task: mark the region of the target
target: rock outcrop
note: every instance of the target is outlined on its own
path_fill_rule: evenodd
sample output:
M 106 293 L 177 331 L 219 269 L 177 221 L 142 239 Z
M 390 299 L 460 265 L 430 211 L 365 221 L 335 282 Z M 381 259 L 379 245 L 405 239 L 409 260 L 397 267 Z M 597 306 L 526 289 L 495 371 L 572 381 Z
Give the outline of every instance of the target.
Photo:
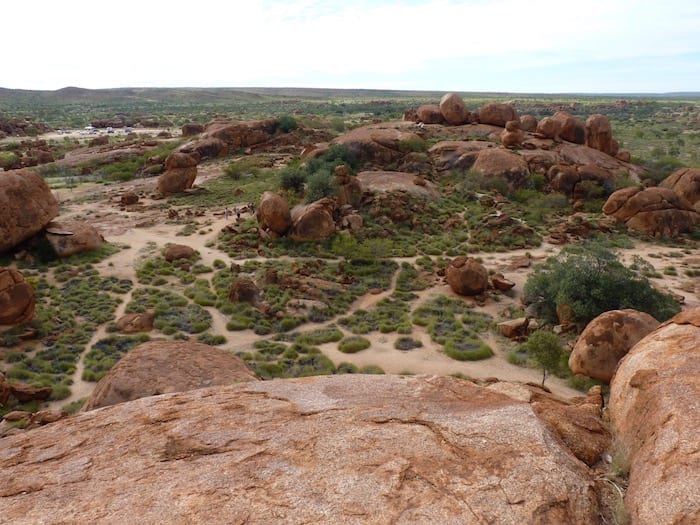
M 634 524 L 653 525 L 663 523 L 688 524 L 700 522 L 700 459 L 698 455 L 698 438 L 700 431 L 700 306 L 680 313 L 638 342 L 622 360 L 611 383 L 609 414 L 621 442 L 629 454 L 630 468 L 629 486 L 625 498 L 625 505 Z
M 357 128 L 334 139 L 332 144 L 339 144 L 345 146 L 356 154 L 361 161 L 382 165 L 396 161 L 406 155 L 406 150 L 402 147 L 403 143 L 415 142 L 419 143 L 424 140 L 413 132 L 386 126 L 390 124 L 372 125 Z
M 238 357 L 227 351 L 204 344 L 186 341 L 151 341 L 142 344 L 128 352 L 98 383 L 86 402 L 82 410 L 87 411 L 145 397 L 209 387 L 258 380 L 256 374 Z
M 630 229 L 638 231 L 654 236 L 672 237 L 684 232 L 690 231 L 700 223 L 700 215 L 687 200 L 670 188 L 660 187 L 641 188 L 637 187 L 627 187 L 619 190 L 610 195 L 602 209 L 606 215 L 610 215 L 624 224 Z
M 56 254 L 61 258 L 66 258 L 72 255 L 80 253 L 99 250 L 102 246 L 105 240 L 98 230 L 92 224 L 82 221 L 52 221 L 46 227 L 46 237 Z
M 288 231 L 291 226 L 292 222 L 291 214 L 286 200 L 278 194 L 269 191 L 265 191 L 262 196 L 259 204 L 257 207 L 257 219 L 262 229 L 267 229 L 278 235 L 283 235 Z
M 489 284 L 488 273 L 485 267 L 475 259 L 459 256 L 454 259 L 446 268 L 446 279 L 452 290 L 459 295 L 471 296 L 480 294 L 487 290 Z
M 0 253 L 8 251 L 39 232 L 52 220 L 58 215 L 58 204 L 53 194 L 42 177 L 30 170 L 14 170 L 1 173 L 0 180 Z
M 26 281 L 22 273 L 12 268 L 8 268 L 0 267 L 0 325 L 15 325 L 33 320 L 35 313 L 35 295 L 34 290 L 30 284 Z
M 451 377 L 348 375 L 254 382 L 146 398 L 80 414 L 24 434 L 3 438 L 0 459 L 0 515 L 9 522 L 85 522 L 126 523 L 137 519 L 144 523 L 286 523 L 313 522 L 338 523 L 564 523 L 582 525 L 598 522 L 598 508 L 589 470 L 552 434 L 528 404 Z
M 372 193 L 379 192 L 402 191 L 418 196 L 432 199 L 440 196 L 439 190 L 433 182 L 418 178 L 415 174 L 395 171 L 365 171 L 356 175 L 362 191 Z
M 618 363 L 635 344 L 658 326 L 659 322 L 647 313 L 629 309 L 608 311 L 591 320 L 578 338 L 568 361 L 571 371 L 575 374 L 581 374 L 596 379 L 605 383 L 609 383 L 613 376 Z

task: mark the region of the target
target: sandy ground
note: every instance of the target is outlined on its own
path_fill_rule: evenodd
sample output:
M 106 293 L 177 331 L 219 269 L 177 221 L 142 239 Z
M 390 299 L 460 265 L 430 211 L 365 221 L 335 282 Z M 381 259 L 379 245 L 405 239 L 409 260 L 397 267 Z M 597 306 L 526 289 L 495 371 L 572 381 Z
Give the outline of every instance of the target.
M 140 211 L 125 211 L 119 207 L 119 197 L 125 190 L 154 190 L 156 179 L 145 179 L 107 187 L 85 186 L 71 190 L 60 190 L 55 193 L 62 204 L 58 220 L 79 217 L 94 224 L 109 242 L 128 246 L 110 258 L 96 265 L 101 274 L 130 279 L 136 283 L 135 270 L 141 260 L 160 250 L 168 243 L 187 244 L 200 252 L 203 264 L 211 265 L 216 258 L 229 264 L 233 262 L 226 254 L 208 246 L 225 226 L 236 219 L 225 220 L 222 209 L 209 209 L 203 217 L 197 217 L 198 230 L 208 233 L 181 236 L 182 225 L 166 224 L 166 211 L 149 207 L 156 201 L 142 200 Z M 335 363 L 350 362 L 359 366 L 378 365 L 388 373 L 433 374 L 443 375 L 461 373 L 473 378 L 496 378 L 512 381 L 541 383 L 542 371 L 512 365 L 506 361 L 506 354 L 516 345 L 499 335 L 490 333 L 485 339 L 497 355 L 487 360 L 472 362 L 458 362 L 444 355 L 422 327 L 414 327 L 413 336 L 423 341 L 423 347 L 409 351 L 398 351 L 392 346 L 398 335 L 375 333 L 365 335 L 372 343 L 370 348 L 355 354 L 345 354 L 337 351 L 337 343 L 323 344 L 320 349 Z M 678 269 L 678 276 L 665 275 L 662 280 L 654 280 L 657 285 L 683 297 L 686 305 L 700 305 L 700 286 L 697 279 L 683 275 L 683 267 L 700 264 L 700 253 L 685 254 L 678 250 L 643 243 L 630 250 L 623 250 L 623 257 L 629 263 L 635 255 L 641 256 L 661 272 L 671 264 Z M 513 258 L 529 252 L 535 263 L 557 253 L 558 247 L 546 244 L 536 249 L 520 250 L 504 253 L 478 253 L 487 268 L 501 272 L 516 285 L 511 296 L 501 295 L 500 301 L 489 300 L 486 304 L 473 306 L 498 320 L 506 319 L 502 313 L 509 307 L 518 308 L 523 287 L 531 268 L 508 270 L 508 264 Z M 250 350 L 254 342 L 261 338 L 251 331 L 231 332 L 226 331 L 227 318 L 216 309 L 210 308 L 213 319 L 212 332 L 225 335 L 228 341 L 223 348 L 236 352 Z M 75 374 L 72 397 L 53 404 L 58 408 L 69 402 L 89 395 L 95 384 L 80 380 L 83 368 L 81 359 Z M 436 295 L 444 294 L 457 297 L 444 282 L 438 281 L 434 286 L 419 293 L 420 298 L 413 306 Z M 546 384 L 554 392 L 566 397 L 581 395 L 556 377 L 548 377 Z M 366 309 L 390 294 L 390 290 L 376 295 L 369 294 L 356 300 L 351 309 Z M 96 191 L 102 192 L 100 203 L 80 203 L 77 197 Z M 205 169 L 194 184 L 201 184 L 221 171 L 216 169 Z M 331 321 L 320 325 L 308 324 L 301 326 L 301 332 L 328 325 Z M 102 328 L 94 335 L 91 344 L 106 335 Z M 122 314 L 129 298 L 117 310 L 117 317 Z M 241 205 L 233 200 L 228 207 Z M 470 299 L 460 298 L 471 303 Z

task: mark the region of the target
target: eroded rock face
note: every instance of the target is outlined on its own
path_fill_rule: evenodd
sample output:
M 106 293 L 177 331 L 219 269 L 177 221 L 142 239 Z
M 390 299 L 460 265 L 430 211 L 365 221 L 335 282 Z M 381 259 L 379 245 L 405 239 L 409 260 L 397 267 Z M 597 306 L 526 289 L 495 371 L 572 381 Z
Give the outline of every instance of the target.
M 457 93 L 446 93 L 441 99 L 439 106 L 440 111 L 447 123 L 454 125 L 459 125 L 467 123 L 469 119 L 469 111 L 463 99 Z
M 35 295 L 34 290 L 30 284 L 26 281 L 22 273 L 12 268 L 6 268 L 0 267 L 0 325 L 14 325 L 30 321 L 34 318 L 35 310 Z
M 13 170 L 0 174 L 0 253 L 7 251 L 39 232 L 52 220 L 58 215 L 58 204 L 53 194 L 42 177 L 30 170 Z
M 288 233 L 289 238 L 299 241 L 308 241 L 321 240 L 327 238 L 335 232 L 336 228 L 334 217 L 337 206 L 335 199 L 329 198 L 324 198 L 310 204 L 296 207 L 291 210 L 291 214 L 292 224 Z
M 488 273 L 485 267 L 475 259 L 461 256 L 456 258 L 447 266 L 446 273 L 446 279 L 452 290 L 456 293 L 462 295 L 471 296 L 481 294 L 487 289 L 489 284 L 488 277 Z
M 291 226 L 292 221 L 289 207 L 285 199 L 281 196 L 269 191 L 265 191 L 262 196 L 259 205 L 257 208 L 257 218 L 258 222 L 263 229 L 268 229 L 279 235 L 284 235 Z
M 186 341 L 151 341 L 142 344 L 128 352 L 98 383 L 82 409 L 87 411 L 145 397 L 209 387 L 258 380 L 256 374 L 238 357 L 227 351 L 204 344 Z
M 700 215 L 687 200 L 669 188 L 661 187 L 642 188 L 636 187 L 628 187 L 617 191 L 610 195 L 602 210 L 606 215 L 610 215 L 631 229 L 645 233 L 649 235 L 674 236 L 680 233 L 690 231 L 700 223 Z
M 68 418 L 25 434 L 4 438 L 0 463 L 0 512 L 6 521 L 130 522 L 136 515 L 141 522 L 250 523 L 376 523 L 378 519 L 399 523 L 551 523 L 588 524 L 597 522 L 597 503 L 588 469 L 555 438 L 527 404 L 452 377 L 345 375 L 255 382 L 140 399 Z M 49 460 L 52 468 L 36 468 Z
M 628 449 L 631 468 L 625 504 L 633 523 L 646 524 L 675 523 L 700 523 L 700 502 L 697 496 L 700 492 L 700 462 L 698 458 L 698 438 L 700 431 L 700 306 L 680 313 L 638 342 L 622 360 L 611 383 L 609 407 L 610 418 L 624 446 Z
M 629 309 L 606 312 L 593 319 L 586 327 L 577 340 L 569 359 L 569 366 L 574 374 L 582 374 L 606 383 L 610 383 L 618 363 L 635 344 L 658 326 L 659 322 L 647 313 Z
M 75 254 L 97 250 L 101 248 L 105 240 L 98 230 L 90 223 L 79 221 L 53 221 L 46 226 L 46 237 L 49 242 L 56 253 L 60 258 L 65 258 Z

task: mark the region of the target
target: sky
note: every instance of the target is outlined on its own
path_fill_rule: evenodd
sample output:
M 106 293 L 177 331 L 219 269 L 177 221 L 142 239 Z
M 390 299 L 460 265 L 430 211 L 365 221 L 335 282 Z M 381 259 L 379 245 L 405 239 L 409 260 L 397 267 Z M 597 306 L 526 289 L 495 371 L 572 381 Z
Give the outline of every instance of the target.
M 318 0 L 173 0 L 166 2 L 158 0 L 4 0 L 0 2 L 1 88 L 53 90 L 69 86 L 88 88 L 145 87 L 297 87 L 527 93 L 662 93 L 700 90 L 700 0 L 590 0 L 571 2 L 564 0 L 370 0 L 348 1 Z

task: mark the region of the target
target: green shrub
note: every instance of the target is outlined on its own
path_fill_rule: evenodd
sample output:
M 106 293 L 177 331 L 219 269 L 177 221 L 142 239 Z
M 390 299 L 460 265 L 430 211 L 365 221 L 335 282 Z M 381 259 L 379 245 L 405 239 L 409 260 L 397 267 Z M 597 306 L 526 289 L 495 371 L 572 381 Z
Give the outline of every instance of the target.
M 222 335 L 207 333 L 206 332 L 199 335 L 197 339 L 201 343 L 213 346 L 221 345 L 226 343 L 226 338 Z
M 590 243 L 581 247 L 565 247 L 558 256 L 549 258 L 544 264 L 538 266 L 528 279 L 524 288 L 524 298 L 527 304 L 531 304 L 537 314 L 552 323 L 558 323 L 557 308 L 566 305 L 573 311 L 576 321 L 586 323 L 602 313 L 610 310 L 630 308 L 646 312 L 661 321 L 667 320 L 681 310 L 672 296 L 663 294 L 655 289 L 646 278 L 640 276 L 619 262 L 615 254 L 598 243 Z
M 324 169 L 321 169 L 309 175 L 306 181 L 306 202 L 314 202 L 322 198 L 332 196 L 336 194 L 338 188 L 336 178 L 333 173 Z
M 299 168 L 290 167 L 286 167 L 279 172 L 280 188 L 287 190 L 291 190 L 299 194 L 303 192 L 305 181 L 306 183 L 307 174 Z
M 358 372 L 358 373 L 363 374 L 375 374 L 380 375 L 385 373 L 383 369 L 377 365 L 368 365 L 361 367 Z
M 294 130 L 298 128 L 298 124 L 295 118 L 289 115 L 284 115 L 278 118 L 279 125 L 279 129 L 284 132 L 287 133 Z
M 371 345 L 370 341 L 363 337 L 359 336 L 351 336 L 344 339 L 340 342 L 338 346 L 338 350 L 344 353 L 356 353 L 362 350 L 369 348 Z
M 351 363 L 345 362 L 341 362 L 336 369 L 335 374 L 348 374 L 359 373 L 359 368 L 355 365 Z
M 224 173 L 234 180 L 240 180 L 243 176 L 250 175 L 257 175 L 260 171 L 259 160 L 254 157 L 245 157 L 228 164 L 224 169 Z
M 422 341 L 408 337 L 400 337 L 395 341 L 394 346 L 397 350 L 407 351 L 422 347 L 423 345 Z
M 334 327 L 330 327 L 326 328 L 322 328 L 299 335 L 294 341 L 301 344 L 318 345 L 326 343 L 340 341 L 343 337 L 343 333 L 338 329 Z

